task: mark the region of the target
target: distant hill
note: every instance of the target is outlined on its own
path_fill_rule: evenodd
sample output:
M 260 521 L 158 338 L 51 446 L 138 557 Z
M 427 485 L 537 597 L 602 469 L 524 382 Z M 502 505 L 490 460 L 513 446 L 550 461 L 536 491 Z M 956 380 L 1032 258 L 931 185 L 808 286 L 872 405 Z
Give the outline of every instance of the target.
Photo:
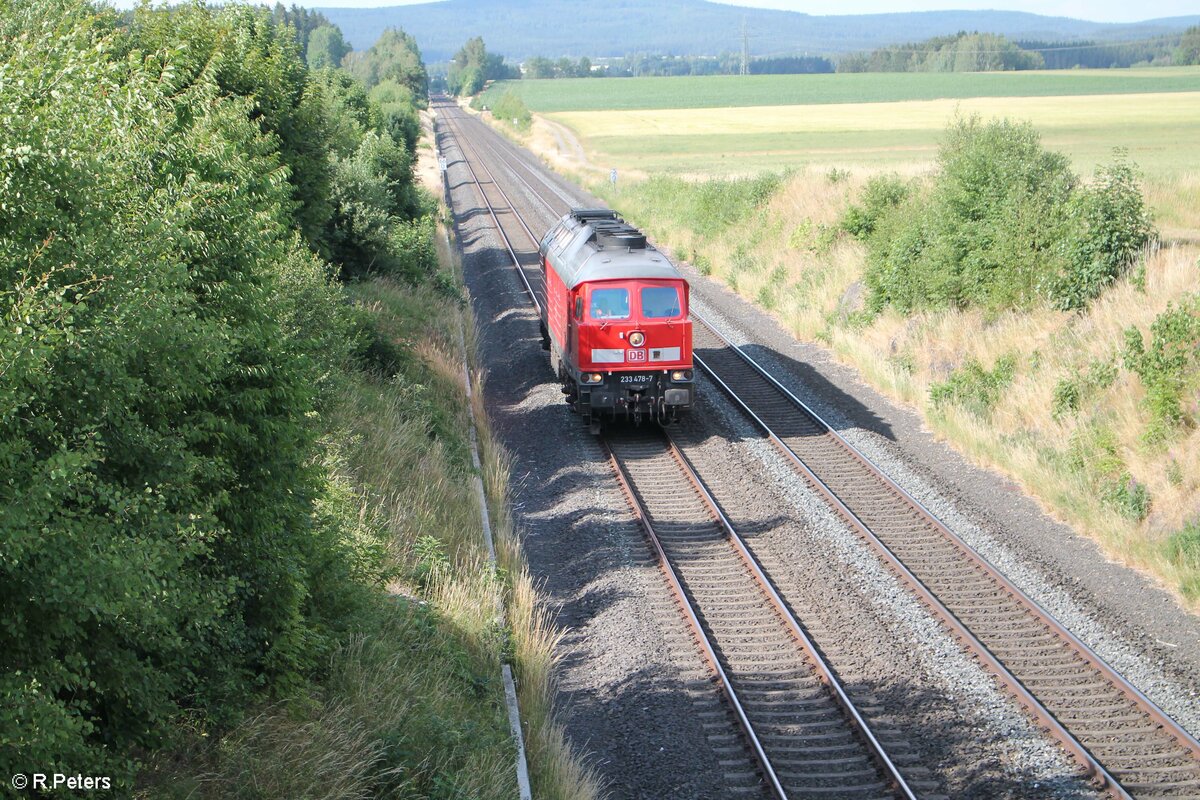
M 753 55 L 836 55 L 971 30 L 1002 34 L 1013 39 L 1051 41 L 1086 39 L 1100 41 L 1134 40 L 1178 31 L 1200 22 L 1200 15 L 1124 24 L 1110 24 L 1016 12 L 990 11 L 944 11 L 859 15 L 815 16 L 794 12 L 738 7 L 696 0 L 447 0 L 423 4 L 371 9 L 315 8 L 340 27 L 355 49 L 367 49 L 387 26 L 399 26 L 416 37 L 426 62 L 447 61 L 471 36 L 482 35 L 490 52 L 499 52 L 512 61 L 534 56 L 621 56 L 635 52 L 704 55 L 741 50 L 741 28 L 744 19 Z

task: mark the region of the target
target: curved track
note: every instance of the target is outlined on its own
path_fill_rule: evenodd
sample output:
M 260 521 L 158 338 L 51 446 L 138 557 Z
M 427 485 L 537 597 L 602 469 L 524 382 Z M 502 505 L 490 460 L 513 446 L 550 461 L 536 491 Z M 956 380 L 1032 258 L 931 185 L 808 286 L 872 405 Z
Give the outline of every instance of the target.
M 693 312 L 696 362 L 755 422 L 812 487 L 825 497 L 832 507 L 1022 705 L 1100 783 L 1116 796 L 1146 798 L 1200 798 L 1200 744 L 945 526 L 862 455 L 756 362 Z M 570 206 L 570 198 L 520 158 L 487 145 L 490 154 L 556 218 Z M 513 252 L 513 258 L 527 284 L 526 267 Z M 504 194 L 507 210 L 520 220 L 515 208 Z M 521 225 L 536 246 L 537 238 L 521 219 Z M 452 105 L 447 121 L 458 113 Z

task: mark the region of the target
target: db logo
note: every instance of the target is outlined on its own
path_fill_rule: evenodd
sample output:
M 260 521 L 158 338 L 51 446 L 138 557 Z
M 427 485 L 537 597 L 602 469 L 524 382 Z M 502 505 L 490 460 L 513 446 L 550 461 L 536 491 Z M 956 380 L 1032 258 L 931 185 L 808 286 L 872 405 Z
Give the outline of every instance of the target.
M 627 362 L 646 362 L 646 350 L 636 350 L 632 349 L 627 351 Z

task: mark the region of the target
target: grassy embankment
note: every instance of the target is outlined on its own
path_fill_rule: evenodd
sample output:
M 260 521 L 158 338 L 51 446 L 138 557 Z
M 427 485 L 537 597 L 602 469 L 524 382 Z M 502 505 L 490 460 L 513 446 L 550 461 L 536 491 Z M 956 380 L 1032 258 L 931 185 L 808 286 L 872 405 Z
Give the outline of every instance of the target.
M 1163 94 L 1150 71 L 1116 77 L 1147 82 L 1142 96 L 990 99 L 961 104 L 994 115 L 1031 116 L 1048 149 L 1065 151 L 1082 174 L 1111 147 L 1124 146 L 1147 171 L 1144 187 L 1162 242 L 1082 312 L 1063 312 L 1044 307 L 1015 311 L 948 310 L 868 313 L 864 308 L 867 249 L 838 228 L 847 208 L 858 201 L 867 180 L 885 165 L 928 185 L 939 138 L 957 103 L 932 104 L 917 114 L 925 121 L 914 129 L 912 102 L 778 110 L 767 120 L 738 111 L 658 111 L 650 123 L 625 113 L 550 115 L 570 123 L 589 147 L 615 136 L 647 165 L 652 178 L 625 182 L 614 192 L 594 171 L 576 170 L 592 189 L 675 252 L 773 313 L 799 338 L 821 341 L 873 385 L 920 410 L 930 427 L 978 462 L 1011 474 L 1052 513 L 1097 539 L 1108 553 L 1155 575 L 1194 608 L 1200 597 L 1200 414 L 1195 363 L 1183 373 L 1183 418 L 1163 430 L 1144 382 L 1124 360 L 1126 328 L 1147 332 L 1161 313 L 1195 296 L 1200 252 L 1200 150 L 1180 142 L 1180 132 L 1200 129 L 1200 109 L 1193 93 Z M 728 159 L 752 167 L 770 160 L 796 168 L 782 177 L 741 180 L 663 175 L 685 162 L 689 173 L 703 161 L 688 154 L 688 147 L 717 152 L 733 141 L 753 141 L 752 126 L 778 125 L 781 139 L 789 125 L 819 127 L 830 152 L 814 155 L 807 145 L 771 154 L 734 148 Z M 560 140 L 536 134 L 531 141 L 561 166 Z M 1180 80 L 1200 84 L 1200 70 L 1157 73 L 1178 90 Z M 1105 83 L 1108 73 L 1052 76 L 1093 86 Z M 851 121 L 875 145 L 845 144 Z M 945 402 L 960 388 L 983 402 Z M 968 76 L 1019 85 L 1026 76 Z M 1130 132 L 1126 113 L 1141 108 L 1140 129 Z M 589 149 L 589 161 L 607 166 L 606 155 Z M 1127 489 L 1113 489 L 1116 475 Z
M 361 798 L 381 796 L 435 798 L 515 798 L 515 753 L 506 712 L 500 664 L 505 657 L 513 664 L 534 796 L 585 800 L 601 795 L 595 778 L 568 745 L 553 717 L 552 671 L 559 634 L 548 620 L 516 539 L 508 504 L 509 458 L 488 427 L 475 360 L 475 321 L 458 295 L 462 280 L 455 253 L 439 238 L 438 257 L 451 284 L 413 286 L 381 278 L 346 286 L 347 299 L 362 309 L 372 343 L 367 349 L 383 372 L 350 369 L 326 423 L 326 464 L 340 490 L 327 513 L 358 519 L 364 541 L 387 541 L 395 576 L 330 660 L 327 679 L 308 692 L 266 707 L 215 741 L 193 736 L 160 760 L 139 794 L 145 797 Z M 497 557 L 496 569 L 489 564 L 479 507 L 472 486 L 469 407 L 472 403 Z M 423 141 L 422 176 L 431 192 L 437 190 L 431 143 Z M 464 384 L 464 357 L 472 370 L 473 400 L 469 405 Z M 503 603 L 508 627 L 500 627 L 496 602 Z

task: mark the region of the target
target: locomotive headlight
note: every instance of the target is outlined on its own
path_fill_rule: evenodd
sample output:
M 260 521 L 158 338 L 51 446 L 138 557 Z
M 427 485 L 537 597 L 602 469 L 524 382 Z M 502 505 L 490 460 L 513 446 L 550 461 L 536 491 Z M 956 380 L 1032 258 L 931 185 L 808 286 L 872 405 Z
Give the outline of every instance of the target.
M 689 381 L 692 379 L 693 374 L 691 370 L 677 370 L 670 373 L 671 380 L 676 382 Z
M 582 383 L 591 384 L 598 384 L 602 382 L 603 378 L 602 373 L 582 373 L 580 378 Z
M 645 337 L 642 332 L 634 331 L 629 336 L 629 344 L 635 347 L 641 347 L 645 342 Z

